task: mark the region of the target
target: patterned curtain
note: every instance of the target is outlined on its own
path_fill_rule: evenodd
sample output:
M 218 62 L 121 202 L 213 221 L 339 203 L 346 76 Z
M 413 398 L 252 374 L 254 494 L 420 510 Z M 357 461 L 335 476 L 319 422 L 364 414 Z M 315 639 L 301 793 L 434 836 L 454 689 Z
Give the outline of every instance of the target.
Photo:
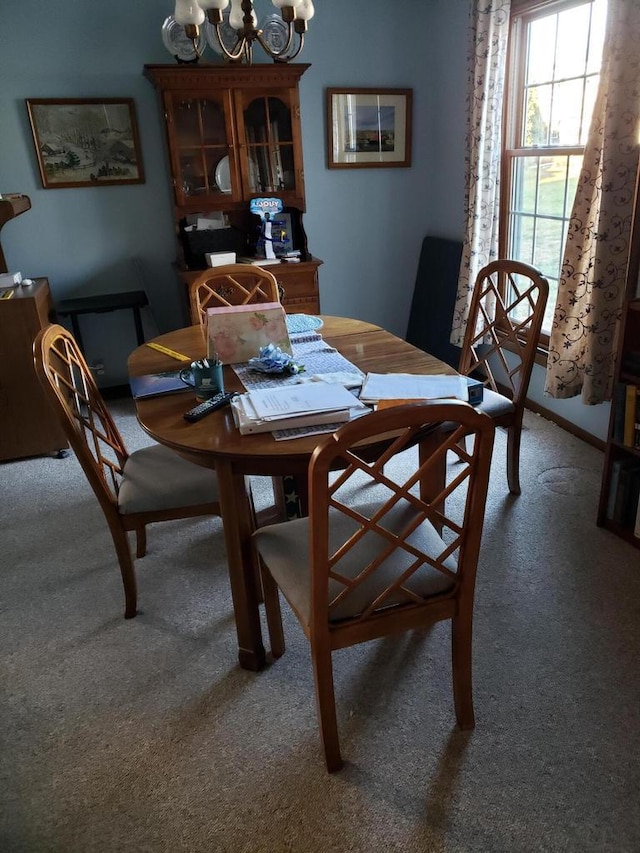
M 458 346 L 462 345 L 474 281 L 480 269 L 498 256 L 498 223 L 503 94 L 506 69 L 506 58 L 511 0 L 472 0 L 469 53 L 469 74 L 467 102 L 467 142 L 465 207 L 468 213 L 450 342 Z
M 632 213 L 637 172 L 640 119 L 640 2 L 636 0 L 608 0 L 608 15 L 601 78 L 568 232 L 550 341 L 545 393 L 556 398 L 569 398 L 581 393 L 584 404 L 595 404 L 611 399 L 621 312 L 624 299 Z

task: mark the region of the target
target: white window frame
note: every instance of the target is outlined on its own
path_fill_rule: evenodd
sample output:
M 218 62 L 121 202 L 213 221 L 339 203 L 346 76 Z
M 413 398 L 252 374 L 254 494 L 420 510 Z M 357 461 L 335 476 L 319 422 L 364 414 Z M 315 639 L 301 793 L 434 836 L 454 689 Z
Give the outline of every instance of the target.
M 517 144 L 523 127 L 525 104 L 525 78 L 527 58 L 527 27 L 532 20 L 585 4 L 585 0 L 520 0 L 512 3 L 507 73 L 503 127 L 503 151 L 501 167 L 500 217 L 499 226 L 499 257 L 512 257 L 510 244 L 511 207 L 515 177 L 515 165 L 520 158 L 526 158 L 583 156 L 584 144 L 567 146 L 551 145 L 524 147 Z M 549 342 L 548 331 L 542 331 L 538 347 L 545 360 Z M 547 314 L 554 309 L 556 292 L 554 284 L 550 280 L 551 290 Z M 558 270 L 540 270 L 552 280 L 558 278 L 562 262 L 561 257 Z M 568 222 L 564 221 L 563 244 Z M 567 212 L 568 216 L 572 207 L 569 202 Z

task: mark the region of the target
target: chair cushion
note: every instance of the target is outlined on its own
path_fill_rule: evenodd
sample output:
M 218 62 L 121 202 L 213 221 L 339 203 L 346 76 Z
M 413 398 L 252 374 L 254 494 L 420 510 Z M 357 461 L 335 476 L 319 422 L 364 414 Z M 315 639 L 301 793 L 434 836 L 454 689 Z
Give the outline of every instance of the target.
M 507 397 L 497 393 L 485 387 L 483 394 L 483 402 L 475 407 L 478 410 L 485 413 L 494 418 L 515 411 L 515 407 L 512 401 Z
M 309 624 L 311 611 L 309 544 L 309 518 L 304 518 L 261 528 L 254 533 L 258 551 L 279 586 L 304 623 Z M 330 611 L 330 621 L 337 621 L 356 616 L 415 559 L 402 549 L 395 549 L 365 582 L 360 584 Z M 389 543 L 385 538 L 369 531 L 334 567 L 333 571 L 349 578 L 354 578 Z M 424 563 L 406 583 L 406 587 L 424 598 L 450 591 L 454 586 L 454 580 Z M 430 523 L 425 520 L 406 540 L 432 557 L 439 555 L 446 545 Z M 337 510 L 330 509 L 329 549 L 331 553 L 359 528 L 358 523 Z M 408 502 L 399 502 L 384 517 L 384 527 L 393 532 L 399 532 L 417 512 Z M 384 600 L 383 608 L 412 600 L 400 589 Z M 340 582 L 329 579 L 329 600 L 333 599 L 344 587 Z M 353 508 L 368 517 L 372 514 L 371 504 Z M 451 570 L 456 572 L 456 560 L 450 557 L 443 563 Z
M 216 472 L 185 460 L 176 453 L 168 448 L 158 444 L 149 446 L 132 453 L 125 464 L 118 499 L 119 512 L 125 514 L 162 510 L 193 506 L 219 500 Z

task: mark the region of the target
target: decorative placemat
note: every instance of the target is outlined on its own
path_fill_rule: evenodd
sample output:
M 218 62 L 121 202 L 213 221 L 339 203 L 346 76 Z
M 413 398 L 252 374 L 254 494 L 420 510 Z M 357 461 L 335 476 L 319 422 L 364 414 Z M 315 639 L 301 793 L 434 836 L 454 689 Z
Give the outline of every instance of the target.
M 323 320 L 316 316 L 300 313 L 296 314 L 286 314 L 286 323 L 289 334 L 295 334 L 320 329 L 323 325 Z

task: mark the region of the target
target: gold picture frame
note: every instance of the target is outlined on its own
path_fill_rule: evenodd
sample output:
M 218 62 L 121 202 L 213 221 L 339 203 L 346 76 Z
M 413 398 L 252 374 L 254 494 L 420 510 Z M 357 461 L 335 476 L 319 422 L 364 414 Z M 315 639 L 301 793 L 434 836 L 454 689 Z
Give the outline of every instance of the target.
M 144 183 L 144 174 L 133 98 L 97 98 L 93 99 L 27 99 L 26 103 L 42 182 L 44 189 L 116 185 Z
M 326 92 L 328 168 L 369 168 L 410 167 L 411 161 L 412 89 L 338 88 L 328 88 Z

